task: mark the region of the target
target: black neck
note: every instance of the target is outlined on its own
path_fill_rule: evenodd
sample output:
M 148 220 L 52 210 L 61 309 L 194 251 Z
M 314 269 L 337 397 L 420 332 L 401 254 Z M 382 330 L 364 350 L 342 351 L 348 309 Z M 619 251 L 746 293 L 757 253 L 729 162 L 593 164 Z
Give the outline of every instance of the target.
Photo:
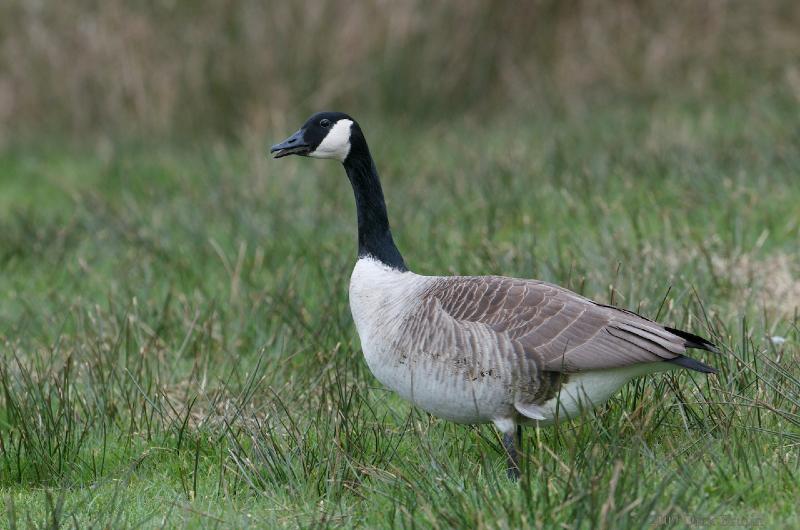
M 356 203 L 358 226 L 358 258 L 371 257 L 389 266 L 402 271 L 408 270 L 400 253 L 393 240 L 389 225 L 385 202 L 376 167 L 365 143 L 362 138 L 358 144 L 354 142 L 348 156 L 344 162 L 344 166 L 353 189 Z

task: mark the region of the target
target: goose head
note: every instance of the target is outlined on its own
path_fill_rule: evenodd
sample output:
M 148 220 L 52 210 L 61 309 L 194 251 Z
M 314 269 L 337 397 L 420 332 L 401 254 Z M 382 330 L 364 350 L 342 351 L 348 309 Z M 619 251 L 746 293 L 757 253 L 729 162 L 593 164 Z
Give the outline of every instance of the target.
M 282 142 L 272 146 L 270 151 L 276 159 L 293 154 L 325 159 L 336 159 L 344 163 L 350 153 L 354 136 L 358 135 L 358 126 L 354 120 L 346 114 L 338 112 L 319 112 L 310 117 L 298 131 Z

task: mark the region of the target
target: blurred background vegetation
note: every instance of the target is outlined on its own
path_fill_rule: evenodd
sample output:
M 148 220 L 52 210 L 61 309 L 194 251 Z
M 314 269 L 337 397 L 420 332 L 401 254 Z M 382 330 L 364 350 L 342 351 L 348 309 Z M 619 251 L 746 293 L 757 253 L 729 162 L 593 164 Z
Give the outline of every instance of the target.
M 525 2 L 386 0 L 340 2 L 333 0 L 262 1 L 258 0 L 72 0 L 68 2 L 5 0 L 0 5 L 0 140 L 7 142 L 35 134 L 90 136 L 223 136 L 258 135 L 275 126 L 294 127 L 298 117 L 322 108 L 381 114 L 381 119 L 440 120 L 456 113 L 487 119 L 487 115 L 533 115 L 544 112 L 575 112 L 616 99 L 653 101 L 665 97 L 701 101 L 711 92 L 717 100 L 740 104 L 777 96 L 788 105 L 797 105 L 800 91 L 800 3 L 791 0 L 753 1 L 697 0 L 648 1 L 544 0 Z

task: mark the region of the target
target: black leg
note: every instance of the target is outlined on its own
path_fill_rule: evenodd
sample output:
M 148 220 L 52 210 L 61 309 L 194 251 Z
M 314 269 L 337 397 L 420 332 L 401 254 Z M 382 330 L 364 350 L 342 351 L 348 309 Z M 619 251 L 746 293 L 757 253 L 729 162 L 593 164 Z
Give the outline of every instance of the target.
M 509 479 L 516 481 L 520 476 L 520 470 L 517 452 L 517 448 L 515 443 L 514 434 L 504 433 L 503 436 L 503 445 L 507 454 L 507 461 L 508 463 L 507 472 Z M 522 432 L 519 430 L 518 434 Z

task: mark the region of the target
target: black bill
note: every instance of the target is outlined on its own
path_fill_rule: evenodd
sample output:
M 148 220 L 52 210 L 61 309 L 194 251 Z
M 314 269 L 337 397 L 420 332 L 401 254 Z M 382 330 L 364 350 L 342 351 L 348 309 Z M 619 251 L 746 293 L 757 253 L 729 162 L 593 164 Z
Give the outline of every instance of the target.
M 275 159 L 294 154 L 303 155 L 310 153 L 310 148 L 304 139 L 304 131 L 301 129 L 281 143 L 274 145 L 269 149 Z

